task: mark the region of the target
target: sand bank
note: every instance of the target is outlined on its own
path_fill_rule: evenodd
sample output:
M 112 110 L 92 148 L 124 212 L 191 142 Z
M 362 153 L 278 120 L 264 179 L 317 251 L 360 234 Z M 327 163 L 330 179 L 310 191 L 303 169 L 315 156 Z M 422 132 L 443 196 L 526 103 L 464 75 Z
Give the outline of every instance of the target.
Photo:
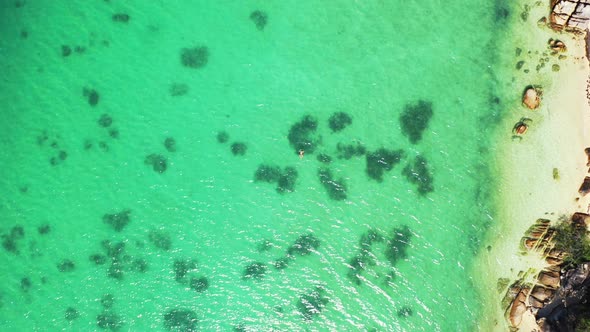
M 535 22 L 546 13 L 544 8 L 532 9 L 528 22 L 515 23 L 514 30 L 520 32 L 515 44 L 523 50 L 520 56 L 515 56 L 513 65 L 521 60 L 526 62 L 520 70 L 514 70 L 513 77 L 506 77 L 506 89 L 514 92 L 514 99 L 507 103 L 509 113 L 499 128 L 496 156 L 492 168 L 500 183 L 496 190 L 496 210 L 495 223 L 486 242 L 489 250 L 482 251 L 475 267 L 476 282 L 480 285 L 486 309 L 480 325 L 481 331 L 509 331 L 500 302 L 506 291 L 507 287 L 498 287 L 498 280 L 504 278 L 512 281 L 518 278 L 519 273 L 535 267 L 539 272 L 545 262 L 533 254 L 523 255 L 519 247 L 521 239 L 527 229 L 540 217 L 556 221 L 560 215 L 567 215 L 577 211 L 587 212 L 590 197 L 579 198 L 578 189 L 588 171 L 584 149 L 590 145 L 590 109 L 587 96 L 589 66 L 585 54 L 585 43 L 582 36 L 556 33 L 545 27 L 540 29 Z M 540 85 L 543 91 L 541 107 L 534 111 L 529 110 L 520 103 L 520 95 L 528 84 Z M 546 42 L 551 38 L 562 40 L 567 46 L 567 51 L 561 54 L 567 57 L 559 59 L 558 55 L 551 55 Z M 528 130 L 519 140 L 512 137 L 512 127 L 523 117 L 530 118 Z M 522 331 L 534 331 L 534 319 L 532 315 L 523 318 Z M 545 65 L 537 71 L 540 58 L 544 59 Z M 553 64 L 558 64 L 559 70 L 555 72 Z M 529 69 L 528 73 L 523 72 L 525 68 Z

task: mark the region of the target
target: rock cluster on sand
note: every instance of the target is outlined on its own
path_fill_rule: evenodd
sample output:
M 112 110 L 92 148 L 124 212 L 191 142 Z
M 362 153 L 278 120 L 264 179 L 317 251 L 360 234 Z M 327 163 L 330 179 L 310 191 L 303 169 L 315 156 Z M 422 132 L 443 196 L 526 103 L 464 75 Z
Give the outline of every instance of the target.
M 590 22 L 590 0 L 551 0 L 551 6 L 552 10 L 550 16 L 550 26 L 554 29 L 560 30 L 564 29 L 568 31 L 577 31 L 582 32 L 587 29 Z
M 532 86 L 527 86 L 523 94 L 522 100 L 523 104 L 529 108 L 529 109 L 533 110 L 539 107 L 540 103 L 540 97 L 541 95 L 540 90 Z

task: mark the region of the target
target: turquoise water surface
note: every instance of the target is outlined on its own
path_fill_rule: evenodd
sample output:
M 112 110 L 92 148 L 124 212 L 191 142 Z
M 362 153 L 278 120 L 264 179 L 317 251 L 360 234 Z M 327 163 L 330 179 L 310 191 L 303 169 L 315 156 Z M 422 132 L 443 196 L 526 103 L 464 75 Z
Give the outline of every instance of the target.
M 0 328 L 5 331 L 109 330 L 134 331 L 474 331 L 482 304 L 469 272 L 491 217 L 486 161 L 491 155 L 488 133 L 501 115 L 502 96 L 496 93 L 494 41 L 500 37 L 510 8 L 492 1 L 466 7 L 463 1 L 293 1 L 6 1 L 0 4 L 2 24 L 0 43 L 1 163 L 0 230 L 1 242 Z

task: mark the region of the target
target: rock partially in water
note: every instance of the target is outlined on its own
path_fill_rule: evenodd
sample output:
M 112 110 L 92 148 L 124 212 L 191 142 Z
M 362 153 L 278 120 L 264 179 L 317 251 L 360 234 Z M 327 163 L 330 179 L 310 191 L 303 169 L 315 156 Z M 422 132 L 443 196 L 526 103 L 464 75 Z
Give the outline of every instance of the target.
M 537 109 L 540 105 L 542 92 L 539 88 L 532 86 L 527 86 L 524 91 L 523 93 L 522 102 L 525 106 L 532 110 Z

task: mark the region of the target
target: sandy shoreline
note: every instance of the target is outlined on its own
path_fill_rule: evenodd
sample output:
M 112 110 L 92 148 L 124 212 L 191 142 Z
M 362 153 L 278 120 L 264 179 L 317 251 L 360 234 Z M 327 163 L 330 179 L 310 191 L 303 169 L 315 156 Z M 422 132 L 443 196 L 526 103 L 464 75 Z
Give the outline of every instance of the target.
M 480 287 L 486 308 L 479 326 L 481 331 L 509 331 L 500 302 L 507 289 L 498 290 L 497 283 L 499 278 L 517 279 L 519 273 L 535 267 L 540 270 L 545 264 L 541 259 L 531 254 L 524 256 L 520 254 L 519 243 L 526 230 L 540 217 L 556 221 L 560 215 L 568 215 L 578 211 L 587 212 L 590 197 L 584 197 L 577 201 L 578 190 L 588 170 L 584 148 L 590 146 L 590 109 L 586 93 L 588 84 L 589 64 L 585 56 L 586 45 L 582 36 L 554 32 L 547 28 L 540 28 L 534 23 L 538 18 L 547 15 L 545 7 L 532 10 L 529 22 L 518 22 L 514 28 L 522 38 L 516 42 L 525 55 L 525 66 L 529 59 L 546 58 L 542 53 L 548 52 L 547 41 L 551 38 L 562 40 L 567 46 L 566 59 L 557 60 L 556 56 L 549 55 L 548 68 L 536 71 L 533 64 L 529 74 L 519 71 L 513 74 L 514 79 L 506 87 L 514 91 L 515 97 L 508 107 L 510 113 L 499 127 L 497 153 L 492 169 L 496 176 L 500 177 L 496 194 L 496 221 L 486 242 L 490 250 L 482 251 L 475 267 L 476 282 Z M 540 109 L 531 111 L 520 104 L 520 94 L 528 84 L 540 85 L 544 91 Z M 512 139 L 511 128 L 523 117 L 531 118 L 530 125 L 522 140 Z M 531 315 L 524 318 L 520 331 L 534 331 L 534 319 Z M 560 68 L 556 73 L 552 69 L 552 64 L 558 64 Z M 554 179 L 554 169 L 558 170 L 558 178 Z

